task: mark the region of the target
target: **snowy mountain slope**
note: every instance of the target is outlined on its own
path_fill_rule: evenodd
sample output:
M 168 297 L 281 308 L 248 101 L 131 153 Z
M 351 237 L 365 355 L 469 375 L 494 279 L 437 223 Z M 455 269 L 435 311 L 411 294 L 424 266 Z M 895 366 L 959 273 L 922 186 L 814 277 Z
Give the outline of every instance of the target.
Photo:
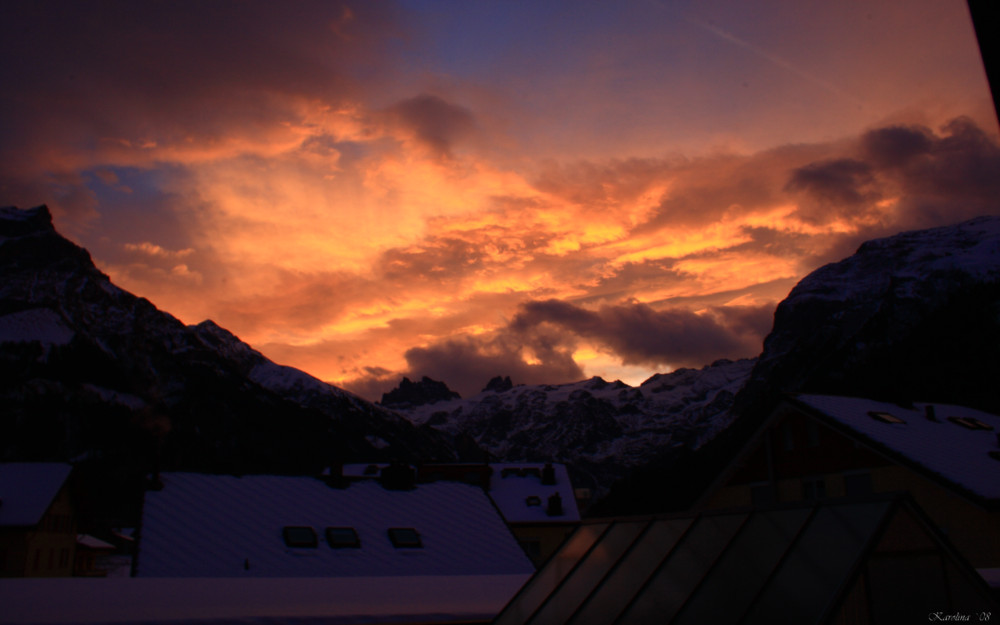
M 696 448 L 728 425 L 732 400 L 747 378 L 753 365 L 753 360 L 719 361 L 700 370 L 684 369 L 654 376 L 636 388 L 619 381 L 608 382 L 598 377 L 571 384 L 553 385 L 519 385 L 503 391 L 487 390 L 471 398 L 446 400 L 396 410 L 417 424 L 427 425 L 461 438 L 471 438 L 494 459 L 506 461 L 559 461 L 570 465 L 576 485 L 594 488 L 600 493 L 631 467 L 639 466 L 667 450 L 679 447 Z
M 0 209 L 0 433 L 0 459 L 115 459 L 134 468 L 150 463 L 155 450 L 165 468 L 231 471 L 315 472 L 331 460 L 369 460 L 373 458 L 452 458 L 452 449 L 432 431 L 420 430 L 391 412 L 291 368 L 277 365 L 210 321 L 190 328 L 148 302 L 113 285 L 93 264 L 87 252 L 57 234 L 46 207 L 28 210 Z
M 1000 370 L 1000 227 L 999 217 L 982 217 L 955 225 L 905 233 L 864 243 L 853 256 L 818 269 L 802 280 L 776 309 L 775 322 L 748 385 L 736 402 L 740 412 L 752 412 L 772 401 L 775 393 L 791 391 L 856 395 L 879 399 L 948 401 L 1000 412 L 1000 396 L 992 390 Z
M 736 394 L 731 425 L 695 453 L 661 457 L 614 487 L 599 514 L 632 514 L 680 510 L 691 504 L 775 406 L 785 391 L 866 398 L 905 405 L 918 401 L 962 405 L 1000 415 L 1000 396 L 995 387 L 1000 375 L 1000 217 L 982 217 L 951 226 L 904 233 L 864 243 L 852 257 L 824 266 L 805 277 L 777 307 L 774 324 L 745 386 Z M 669 498 L 655 493 L 672 493 Z
M 1000 395 L 993 389 L 1000 376 L 1000 217 L 983 217 L 952 226 L 905 233 L 864 243 L 853 256 L 820 268 L 802 280 L 777 308 L 774 326 L 757 361 L 724 362 L 699 370 L 683 370 L 653 377 L 636 389 L 598 379 L 560 386 L 523 386 L 500 392 L 484 392 L 474 397 L 400 409 L 408 419 L 472 439 L 499 460 L 560 460 L 577 468 L 574 478 L 600 490 L 636 469 L 644 475 L 626 487 L 649 493 L 652 482 L 694 494 L 695 472 L 710 472 L 705 456 L 724 462 L 774 405 L 782 392 L 797 391 L 904 401 L 921 400 L 964 404 L 1000 414 Z M 637 492 L 626 495 L 616 492 L 616 501 L 638 500 Z

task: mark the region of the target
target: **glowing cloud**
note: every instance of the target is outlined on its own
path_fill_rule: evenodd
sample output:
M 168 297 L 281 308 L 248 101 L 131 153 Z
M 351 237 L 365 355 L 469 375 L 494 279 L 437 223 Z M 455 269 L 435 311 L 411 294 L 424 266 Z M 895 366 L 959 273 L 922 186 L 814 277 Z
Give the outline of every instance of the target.
M 776 302 L 809 270 L 850 253 L 863 239 L 998 211 L 1000 149 L 965 5 L 961 0 L 875 3 L 870 9 L 831 3 L 802 14 L 779 2 L 672 7 L 671 3 L 630 3 L 624 8 L 589 2 L 504 5 L 321 1 L 285 7 L 266 2 L 229 4 L 16 3 L 4 14 L 10 31 L 0 43 L 0 78 L 13 89 L 0 99 L 0 202 L 21 205 L 50 204 L 59 229 L 85 246 L 116 282 L 192 324 L 210 317 L 275 359 L 375 398 L 405 375 L 438 377 L 468 395 L 499 373 L 520 382 L 562 382 L 600 373 L 638 381 L 657 370 L 757 354 Z

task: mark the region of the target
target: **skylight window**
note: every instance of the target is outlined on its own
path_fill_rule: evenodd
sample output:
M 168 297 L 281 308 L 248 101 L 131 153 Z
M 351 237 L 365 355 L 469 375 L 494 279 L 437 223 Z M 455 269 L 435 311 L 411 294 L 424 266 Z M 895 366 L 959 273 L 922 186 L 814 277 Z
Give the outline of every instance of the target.
M 316 548 L 318 544 L 318 539 L 315 531 L 312 527 L 306 526 L 284 526 L 282 533 L 285 545 L 291 548 Z
M 948 421 L 962 426 L 972 430 L 994 430 L 993 426 L 974 418 L 970 417 L 948 417 Z
M 536 495 L 531 495 L 527 497 L 526 496 L 525 501 L 526 505 L 530 507 L 535 506 L 541 506 L 542 501 L 540 497 Z
M 868 415 L 877 420 L 889 424 L 905 424 L 906 421 L 887 412 L 881 411 L 869 411 Z
M 327 542 L 330 547 L 339 549 L 344 548 L 360 548 L 361 544 L 360 539 L 354 527 L 328 527 L 325 531 Z
M 388 535 L 394 547 L 399 548 L 422 548 L 423 546 L 421 538 L 418 532 L 413 528 L 388 528 Z

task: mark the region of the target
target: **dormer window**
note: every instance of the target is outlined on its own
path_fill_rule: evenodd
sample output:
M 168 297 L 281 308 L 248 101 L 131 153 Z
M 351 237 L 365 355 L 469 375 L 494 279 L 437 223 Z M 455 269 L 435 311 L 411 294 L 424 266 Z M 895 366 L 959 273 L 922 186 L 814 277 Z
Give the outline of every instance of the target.
M 906 421 L 887 412 L 881 411 L 869 411 L 868 415 L 877 420 L 889 424 L 905 424 Z
M 312 527 L 306 526 L 285 526 L 282 531 L 283 538 L 286 545 L 291 548 L 316 548 L 318 544 L 318 539 L 315 531 Z
M 388 535 L 394 547 L 411 549 L 414 548 L 422 548 L 423 546 L 421 538 L 418 532 L 413 528 L 388 528 Z
M 329 546 L 336 549 L 349 548 L 360 548 L 361 544 L 360 539 L 354 527 L 328 527 L 325 531 L 326 539 Z

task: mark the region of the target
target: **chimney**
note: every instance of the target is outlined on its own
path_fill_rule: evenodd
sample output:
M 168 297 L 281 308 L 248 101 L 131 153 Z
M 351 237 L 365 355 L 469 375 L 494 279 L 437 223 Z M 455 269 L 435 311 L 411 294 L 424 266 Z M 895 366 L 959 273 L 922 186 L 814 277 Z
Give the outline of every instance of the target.
M 939 421 L 936 416 L 935 406 L 931 404 L 927 404 L 925 407 L 925 417 L 929 420 L 935 422 Z
M 551 462 L 547 462 L 544 466 L 541 475 L 541 484 L 549 486 L 556 484 L 555 471 Z
M 348 481 L 343 474 L 343 462 L 334 459 L 330 464 L 327 474 L 324 481 L 328 487 L 339 489 L 346 488 L 348 485 Z
M 563 509 L 561 497 L 557 491 L 551 495 L 548 499 L 546 513 L 549 516 L 558 516 L 563 514 Z

